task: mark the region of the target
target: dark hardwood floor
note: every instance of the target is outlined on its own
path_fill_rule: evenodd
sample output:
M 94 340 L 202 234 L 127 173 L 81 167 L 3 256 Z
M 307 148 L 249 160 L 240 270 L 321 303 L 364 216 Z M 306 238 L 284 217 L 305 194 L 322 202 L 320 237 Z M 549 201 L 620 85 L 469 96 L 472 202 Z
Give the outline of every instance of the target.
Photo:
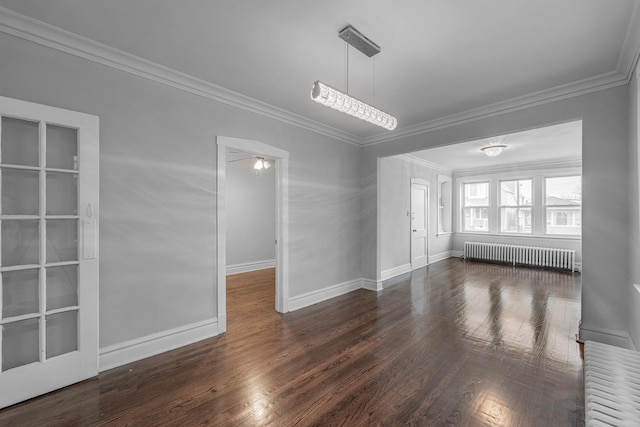
M 575 338 L 580 307 L 580 275 L 575 274 L 478 263 L 449 259 L 385 283 L 385 290 L 377 294 L 363 289 L 307 308 L 283 315 L 274 312 L 274 270 L 267 270 L 228 277 L 228 332 L 223 335 L 102 373 L 96 378 L 0 411 L 0 426 L 60 425 L 65 426 L 105 425 L 124 426 L 245 426 L 249 425 L 300 426 L 365 426 L 390 425 L 443 426 L 568 426 L 584 425 L 582 362 Z

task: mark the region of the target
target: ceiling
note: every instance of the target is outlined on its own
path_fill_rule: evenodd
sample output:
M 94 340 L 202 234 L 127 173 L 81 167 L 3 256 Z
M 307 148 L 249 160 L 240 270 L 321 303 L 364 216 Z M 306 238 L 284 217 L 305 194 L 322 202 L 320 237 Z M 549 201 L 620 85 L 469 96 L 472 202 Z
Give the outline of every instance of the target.
M 574 121 L 510 134 L 495 138 L 472 141 L 430 149 L 412 153 L 412 156 L 443 166 L 453 171 L 458 171 L 495 168 L 508 165 L 512 167 L 528 164 L 541 164 L 551 162 L 574 161 L 581 161 L 582 153 L 582 121 Z M 498 143 L 506 146 L 501 155 L 494 157 L 489 157 L 482 152 L 481 148 Z
M 275 107 L 279 114 L 357 144 L 394 138 L 418 128 L 491 105 L 567 93 L 627 80 L 640 44 L 635 30 L 637 0 L 505 0 L 481 1 L 405 0 L 393 3 L 385 0 L 281 0 L 268 2 L 263 0 L 222 1 L 200 0 L 0 0 L 0 6 L 103 44 L 241 94 L 259 102 L 261 109 Z M 349 23 L 383 48 L 373 60 L 352 49 L 349 55 L 349 93 L 398 117 L 397 130 L 390 132 L 310 101 L 309 92 L 316 79 L 345 90 L 345 43 L 336 34 Z

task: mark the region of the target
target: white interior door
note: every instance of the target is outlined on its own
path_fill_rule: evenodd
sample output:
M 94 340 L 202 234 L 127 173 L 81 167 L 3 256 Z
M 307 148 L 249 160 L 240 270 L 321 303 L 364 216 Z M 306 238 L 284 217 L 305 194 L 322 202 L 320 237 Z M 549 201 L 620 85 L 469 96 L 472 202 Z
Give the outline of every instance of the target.
M 0 400 L 0 408 L 10 405 L 97 375 L 98 367 L 98 117 L 6 98 L 0 97 Z
M 428 265 L 428 214 L 429 186 L 427 181 L 419 179 L 411 179 L 411 266 L 412 270 Z

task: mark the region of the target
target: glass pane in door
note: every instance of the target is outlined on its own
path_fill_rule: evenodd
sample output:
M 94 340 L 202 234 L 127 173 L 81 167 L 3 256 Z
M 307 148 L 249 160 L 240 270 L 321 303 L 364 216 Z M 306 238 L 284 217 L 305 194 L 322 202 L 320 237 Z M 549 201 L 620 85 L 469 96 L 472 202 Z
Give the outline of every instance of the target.
M 77 215 L 77 185 L 78 179 L 77 174 L 63 173 L 47 172 L 46 177 L 46 215 Z
M 46 269 L 47 297 L 47 310 L 52 310 L 60 308 L 78 306 L 78 269 L 76 265 L 69 265 L 67 266 L 50 267 Z
M 39 361 L 39 318 L 25 320 L 9 323 L 2 325 L 2 371 Z
M 17 165 L 35 166 L 39 166 L 39 125 L 37 122 L 29 121 L 7 117 L 2 117 L 1 148 L 0 152 L 1 158 L 1 163 Z
M 46 263 L 72 261 L 76 261 L 78 258 L 77 225 L 79 220 L 73 219 L 66 219 L 62 220 L 46 220 Z
M 39 211 L 39 171 L 11 169 L 4 168 L 1 172 L 2 206 L 1 215 L 38 215 Z
M 98 263 L 97 254 L 98 226 L 93 211 L 99 200 L 99 128 L 98 117 L 0 96 L 0 409 L 17 403 L 22 399 L 33 397 L 96 375 L 98 371 Z M 80 257 L 81 244 L 78 240 L 84 237 L 88 240 L 86 257 Z M 88 234 L 82 234 L 81 221 L 86 217 Z
M 26 265 L 39 263 L 39 220 L 1 220 L 1 262 L 2 266 Z
M 5 319 L 10 317 L 39 312 L 39 269 L 24 270 L 7 272 L 2 273 L 2 318 Z
M 77 141 L 77 130 L 70 128 L 52 125 L 47 125 L 46 129 L 47 141 L 47 158 L 46 166 L 50 168 L 74 170 L 78 170 Z
M 63 312 L 46 316 L 46 359 L 78 350 L 77 327 L 77 310 Z

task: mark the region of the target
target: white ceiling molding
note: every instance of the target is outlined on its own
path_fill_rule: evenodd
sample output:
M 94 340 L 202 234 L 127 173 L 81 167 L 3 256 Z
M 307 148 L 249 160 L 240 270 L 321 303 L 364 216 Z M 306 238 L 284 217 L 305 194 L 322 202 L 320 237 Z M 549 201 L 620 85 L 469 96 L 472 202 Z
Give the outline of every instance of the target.
M 230 90 L 203 80 L 89 39 L 29 17 L 17 13 L 0 6 L 0 32 L 8 34 L 122 71 L 140 77 L 203 97 L 289 124 L 351 144 L 358 145 L 362 144 L 362 139 L 354 135 Z
M 560 100 L 628 84 L 640 53 L 640 6 L 636 3 L 619 58 L 616 70 L 597 76 L 462 112 L 364 138 L 358 136 L 241 94 L 203 80 L 78 35 L 43 22 L 0 7 L 0 32 L 8 34 L 162 84 L 238 108 L 354 145 L 363 146 L 385 143 L 469 122 Z
M 399 129 L 392 133 L 381 133 L 363 139 L 362 145 L 374 145 L 413 136 L 448 127 L 548 103 L 624 85 L 629 83 L 636 65 L 640 56 L 640 2 L 636 2 L 626 34 L 615 71 L 533 93 L 478 108 L 428 121 L 411 126 Z
M 617 71 L 625 75 L 627 81 L 630 81 L 634 69 L 640 55 L 640 7 L 639 2 L 635 2 L 634 8 L 626 34 L 617 65 Z
M 555 159 L 550 161 L 538 162 L 529 162 L 506 165 L 482 168 L 477 168 L 461 170 L 457 170 L 452 173 L 455 178 L 480 175 L 499 174 L 511 172 L 523 172 L 547 169 L 545 170 L 559 169 L 582 168 L 582 157 L 577 158 Z
M 629 80 L 623 75 L 617 72 L 611 72 L 602 75 L 549 89 L 474 109 L 403 128 L 398 129 L 392 133 L 381 133 L 364 139 L 361 145 L 374 145 L 422 134 L 432 131 L 507 113 L 516 111 L 560 100 L 628 84 Z
M 445 166 L 440 164 L 429 161 L 411 154 L 402 154 L 400 155 L 392 156 L 395 158 L 415 164 L 427 167 L 438 172 L 446 174 L 451 175 L 453 171 Z

